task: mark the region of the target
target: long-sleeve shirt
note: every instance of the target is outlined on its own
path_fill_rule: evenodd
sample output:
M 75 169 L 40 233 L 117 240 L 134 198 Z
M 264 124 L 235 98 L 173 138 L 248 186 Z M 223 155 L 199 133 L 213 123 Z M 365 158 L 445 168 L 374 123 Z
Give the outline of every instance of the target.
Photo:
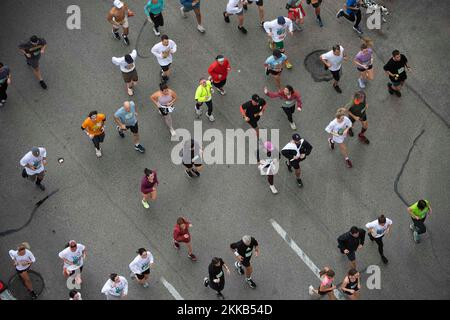
M 134 70 L 135 68 L 135 63 L 128 64 L 125 60 L 125 59 L 124 55 L 123 57 L 112 57 L 112 63 L 120 67 L 120 70 L 125 73 L 128 73 Z M 130 53 L 130 55 L 133 59 L 135 61 L 137 56 L 137 52 L 138 51 L 134 50 Z
M 101 291 L 103 294 L 108 295 L 115 296 L 119 297 L 128 294 L 128 282 L 125 277 L 119 276 L 120 280 L 118 284 L 113 281 L 110 279 L 106 282 Z
M 133 261 L 129 264 L 129 267 L 132 272 L 136 274 L 141 274 L 150 268 L 150 264 L 154 264 L 154 258 L 150 251 L 147 251 L 147 256 L 144 260 L 141 256 L 142 255 L 137 255 Z
M 212 86 L 211 81 L 206 81 L 206 86 L 201 85 L 200 84 L 196 90 L 195 96 L 195 100 L 199 102 L 206 102 L 211 100 L 212 98 Z
M 275 42 L 280 42 L 284 40 L 287 34 L 288 29 L 290 31 L 288 32 L 293 32 L 293 24 L 291 19 L 285 17 L 286 24 L 282 25 L 278 24 L 278 23 L 277 19 L 270 21 L 264 23 L 263 26 L 266 32 L 267 33 L 271 33 L 272 35 L 272 40 Z
M 217 83 L 222 81 L 226 79 L 228 74 L 228 68 L 230 68 L 230 65 L 228 59 L 224 59 L 224 60 L 223 64 L 218 63 L 220 62 L 215 61 L 209 66 L 208 71 L 209 74 L 212 78 L 213 82 Z M 221 75 L 221 78 L 219 78 L 219 75 Z
M 359 245 L 364 245 L 365 238 L 366 232 L 364 229 L 359 229 L 358 227 L 359 233 L 359 237 L 356 238 L 352 236 L 350 232 L 347 232 L 342 235 L 337 239 L 338 243 L 338 247 L 341 251 L 342 252 L 346 249 L 350 251 L 350 252 L 355 251 L 357 250 Z
M 283 89 L 281 89 L 277 92 L 268 92 L 265 94 L 271 98 L 277 98 L 277 97 L 284 101 L 282 107 L 287 108 L 294 106 L 297 102 L 297 106 L 298 110 L 302 110 L 302 102 L 300 93 L 298 91 L 294 91 L 289 97 L 285 94 Z
M 185 229 L 181 229 L 179 225 L 177 223 L 175 226 L 173 232 L 173 238 L 178 242 L 189 242 L 191 237 L 190 238 L 189 227 L 190 222 L 187 220 L 185 219 L 184 218 Z M 189 235 L 188 239 L 187 237 L 186 239 L 185 235 Z
M 148 0 L 148 1 L 144 8 L 144 11 L 147 17 L 151 16 L 150 15 L 150 13 L 154 15 L 160 14 L 164 9 L 165 5 L 165 4 L 164 0 L 158 0 L 158 2 L 156 4 L 152 3 L 152 0 Z
M 176 43 L 172 40 L 169 39 L 169 43 L 168 46 L 165 46 L 160 42 L 156 44 L 152 47 L 151 52 L 157 59 L 160 66 L 166 66 L 172 63 L 173 59 L 173 53 L 177 52 L 177 47 Z M 163 54 L 164 52 L 168 54 L 167 57 L 164 57 Z
M 151 184 L 148 180 L 147 176 L 144 175 L 142 179 L 141 180 L 141 192 L 145 194 L 152 192 L 156 184 L 160 183 L 159 182 L 157 178 L 156 171 L 154 174 L 154 180 Z

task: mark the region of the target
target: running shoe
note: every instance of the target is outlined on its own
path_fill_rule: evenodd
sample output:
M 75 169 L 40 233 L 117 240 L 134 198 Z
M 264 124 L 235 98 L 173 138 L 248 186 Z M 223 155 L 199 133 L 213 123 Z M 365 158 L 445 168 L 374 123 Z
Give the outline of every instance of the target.
M 393 90 L 395 94 L 397 97 L 401 97 L 401 92 L 397 90 Z
M 197 261 L 197 260 L 196 256 L 192 253 L 193 254 L 188 254 L 188 258 L 192 260 L 193 261 Z
M 256 283 L 251 279 L 246 279 L 247 284 L 253 289 L 256 288 Z
M 235 263 L 235 267 L 237 271 L 240 275 L 243 275 L 244 273 L 244 271 L 241 265 L 236 261 Z
M 278 191 L 274 185 L 270 185 L 270 188 L 273 194 L 278 194 Z
M 239 26 L 238 25 L 238 29 L 244 34 L 247 34 L 247 29 L 246 28 L 242 26 L 243 27 Z
M 416 230 L 415 229 L 414 225 L 412 222 L 409 226 L 412 231 Z
M 315 294 L 314 289 L 314 288 L 311 284 L 308 289 L 309 295 L 313 296 Z
M 149 209 L 150 206 L 149 205 L 147 201 L 143 200 L 142 199 L 142 204 L 145 209 Z
M 208 118 L 210 122 L 214 122 L 215 120 L 215 118 L 213 114 L 209 115 L 207 115 Z
M 145 148 L 140 144 L 136 145 L 134 147 L 135 150 L 141 153 L 144 153 L 145 152 Z
M 297 180 L 297 183 L 300 188 L 303 187 L 303 183 L 301 179 L 299 177 Z
M 353 167 L 352 163 L 350 159 L 346 159 L 346 164 L 348 168 L 352 168 Z
M 146 282 L 145 283 L 144 282 L 142 286 L 144 287 L 142 288 L 148 288 L 149 286 L 150 285 Z
M 223 89 L 218 89 L 218 90 L 221 95 L 225 95 L 226 93 L 227 92 Z
M 353 27 L 353 31 L 354 30 L 359 34 L 363 34 L 363 32 L 361 28 L 359 27 Z
M 130 43 L 130 42 L 127 36 L 123 34 L 122 35 L 124 43 L 128 46 Z
M 180 246 L 178 242 L 173 242 L 174 248 L 178 250 L 179 248 L 180 250 Z
M 230 23 L 230 21 L 229 16 L 227 16 L 225 11 L 223 12 L 224 20 L 226 23 Z
M 188 177 L 193 178 L 193 174 L 188 170 L 186 168 L 185 172 Z
M 343 16 L 344 14 L 344 10 L 342 9 L 340 9 L 336 15 L 336 18 L 339 18 Z
M 224 300 L 225 298 L 223 294 L 222 293 L 218 293 L 216 294 L 218 298 Z
M 337 85 L 335 86 L 333 86 L 336 91 L 337 92 L 341 94 L 342 92 L 341 88 Z
M 200 117 L 202 114 L 202 109 L 200 108 L 195 107 L 195 111 L 197 116 Z
M 296 130 L 296 125 L 293 121 L 292 123 L 291 121 L 290 126 L 292 130 Z
M 328 144 L 330 149 L 333 150 L 334 150 L 334 143 L 331 138 L 328 138 Z
M 158 30 L 154 27 L 152 28 L 155 35 L 156 36 L 160 36 L 160 34 L 159 30 Z
M 292 167 L 288 161 L 287 159 L 286 162 L 285 162 L 287 166 L 287 168 L 289 172 L 292 172 Z
M 96 155 L 98 158 L 102 156 L 102 154 L 101 149 L 95 149 L 96 151 L 95 150 L 96 154 Z
M 40 80 L 40 82 L 39 82 L 41 87 L 44 89 L 47 89 L 47 85 L 44 80 Z
M 420 236 L 417 231 L 413 231 L 413 238 L 416 243 L 419 243 L 420 241 Z
M 206 31 L 204 27 L 201 25 L 197 25 L 197 30 L 202 33 L 204 33 Z
M 123 132 L 122 131 L 119 126 L 116 126 L 118 133 L 121 138 L 124 138 L 125 136 Z
M 176 131 L 172 128 L 170 128 L 170 133 L 172 137 L 176 136 Z
M 358 136 L 360 141 L 365 144 L 369 144 L 370 142 L 365 136 L 365 135 L 360 133 Z
M 196 171 L 198 170 L 192 169 L 192 172 L 198 177 L 200 177 L 200 172 Z
M 245 4 L 243 5 L 243 9 L 247 11 L 248 10 L 248 6 L 249 5 Z
M 205 287 L 208 287 L 209 283 L 209 280 L 207 276 L 206 278 L 205 276 L 204 281 L 203 283 Z
M 388 90 L 391 95 L 394 94 L 394 90 L 392 88 L 392 84 L 390 83 L 387 84 Z
M 32 299 L 32 300 L 36 300 L 38 296 L 36 294 L 33 290 L 32 292 L 31 290 L 30 295 Z
M 182 5 L 180 8 L 181 15 L 183 18 L 187 18 L 186 11 L 185 13 L 184 8 Z
M 287 69 L 292 69 L 293 65 L 289 62 L 285 62 L 287 63 L 285 64 Z
M 323 23 L 320 17 L 317 17 L 316 19 L 320 27 L 323 27 Z
M 114 32 L 114 30 L 112 30 L 112 33 L 114 37 L 116 40 L 120 40 L 121 38 L 118 32 Z
M 134 94 L 134 92 L 132 88 L 127 88 L 127 93 L 129 96 L 133 96 Z
M 358 78 L 358 83 L 360 88 L 363 89 L 366 87 L 364 81 L 360 78 Z
M 41 183 L 36 183 L 36 185 L 40 190 L 45 191 L 45 186 Z

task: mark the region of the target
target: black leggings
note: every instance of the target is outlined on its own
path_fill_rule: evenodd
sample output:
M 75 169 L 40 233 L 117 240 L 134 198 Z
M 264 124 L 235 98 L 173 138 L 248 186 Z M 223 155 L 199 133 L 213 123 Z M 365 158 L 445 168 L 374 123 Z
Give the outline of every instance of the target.
M 294 106 L 288 108 L 284 107 L 282 107 L 283 111 L 285 112 L 290 123 L 293 123 L 293 114 L 295 111 L 295 105 L 292 105 Z
M 273 185 L 274 183 L 274 175 L 269 175 L 267 176 L 268 178 L 269 185 Z
M 209 117 L 211 115 L 213 111 L 213 107 L 212 100 L 204 102 L 207 106 L 208 108 L 208 112 L 207 113 Z M 203 102 L 196 102 L 196 109 L 200 109 L 200 108 L 203 104 Z
M 93 145 L 94 143 L 95 148 L 99 150 L 100 148 L 100 143 L 102 143 L 103 142 L 105 137 L 105 133 L 100 134 L 102 135 L 94 136 L 92 139 Z
M 155 29 L 156 29 L 157 31 L 160 26 L 164 26 L 164 19 L 162 13 L 158 14 L 154 14 L 150 13 L 149 15 L 154 24 Z
M 412 219 L 415 229 L 418 233 L 418 234 L 422 234 L 426 232 L 426 227 L 424 223 L 426 218 L 424 218 L 419 220 L 413 219 Z
M 7 93 L 6 93 L 8 85 L 7 82 L 7 81 L 6 79 L 4 83 L 0 85 L 0 101 L 2 100 L 6 100 L 7 98 Z
M 382 240 L 383 236 L 378 238 L 374 238 L 370 233 L 368 234 L 370 239 L 376 242 L 378 246 L 378 250 L 381 256 L 385 255 L 384 254 L 383 249 L 383 242 Z
M 354 25 L 355 28 L 358 28 L 359 24 L 360 23 L 362 18 L 360 9 L 356 11 L 351 11 L 354 13 L 352 14 L 347 14 L 344 10 L 343 15 L 344 17 L 350 21 L 353 22 L 356 20 L 356 21 Z M 355 18 L 356 15 L 356 19 Z

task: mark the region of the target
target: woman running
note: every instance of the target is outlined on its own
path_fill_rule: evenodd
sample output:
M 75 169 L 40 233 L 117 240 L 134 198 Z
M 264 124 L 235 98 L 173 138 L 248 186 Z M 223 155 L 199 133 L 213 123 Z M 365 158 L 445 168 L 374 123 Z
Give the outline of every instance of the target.
M 156 201 L 157 195 L 157 189 L 156 189 L 159 183 L 158 179 L 157 178 L 156 171 L 145 168 L 144 171 L 145 175 L 142 177 L 141 182 L 141 192 L 143 197 L 142 201 L 142 205 L 143 205 L 145 209 L 149 209 L 149 205 L 148 200 L 149 199 L 152 201 Z
M 165 3 L 164 4 L 164 0 L 148 0 L 148 1 L 144 8 L 144 11 L 147 17 L 149 22 L 153 23 L 153 31 L 156 36 L 160 36 L 160 34 L 159 27 L 164 26 L 164 20 L 162 12 L 163 12 Z
M 18 246 L 17 250 L 10 250 L 9 253 L 15 267 L 16 271 L 23 282 L 25 286 L 29 292 L 32 299 L 37 299 L 37 296 L 33 289 L 31 280 L 27 271 L 30 270 L 31 266 L 36 260 L 33 254 L 29 249 L 30 248 L 28 243 L 24 242 Z
M 303 0 L 288 0 L 287 5 L 286 3 L 286 8 L 288 11 L 288 18 L 292 20 L 293 21 L 294 31 L 302 31 L 302 27 L 300 26 L 304 24 L 304 17 L 306 14 L 303 8 L 302 3 Z
M 153 102 L 161 115 L 170 131 L 172 137 L 176 135 L 176 133 L 173 127 L 173 123 L 172 119 L 171 114 L 174 110 L 174 105 L 177 99 L 177 94 L 166 85 L 168 84 L 160 84 L 160 90 L 152 94 L 150 98 Z
M 318 289 L 314 289 L 314 288 L 311 284 L 309 287 L 309 293 L 311 296 L 315 294 L 316 295 L 321 296 L 328 295 L 330 301 L 331 300 L 336 300 L 336 298 L 333 292 L 335 288 L 337 287 L 333 285 L 334 278 L 335 276 L 335 272 L 328 267 L 323 267 L 325 268 L 319 272 L 321 282 L 319 287 Z
M 279 168 L 279 160 L 281 157 L 280 153 L 270 141 L 265 141 L 263 144 L 263 152 L 260 156 L 259 146 L 257 150 L 257 160 L 259 164 L 258 168 L 261 174 L 267 176 L 268 183 L 271 190 L 273 194 L 277 194 L 279 192 L 274 185 L 274 175 L 278 172 Z
M 208 268 L 209 277 L 204 277 L 204 284 L 206 288 L 208 285 L 217 292 L 217 297 L 223 299 L 225 298 L 221 292 L 224 288 L 225 284 L 225 278 L 223 270 L 223 267 L 225 267 L 227 274 L 230 275 L 230 271 L 228 267 L 224 262 L 222 258 L 214 257 L 211 263 Z
M 328 143 L 331 150 L 334 150 L 335 143 L 337 143 L 341 152 L 345 159 L 347 167 L 352 169 L 352 162 L 349 158 L 348 150 L 344 142 L 347 136 L 348 132 L 352 126 L 351 120 L 347 117 L 345 115 L 347 111 L 346 108 L 339 108 L 336 113 L 336 118 L 329 123 L 325 130 L 327 132 L 330 134 L 330 138 L 328 138 Z
M 132 279 L 136 278 L 137 282 L 145 288 L 149 287 L 148 281 L 150 273 L 150 268 L 154 263 L 154 258 L 150 251 L 148 251 L 144 248 L 139 248 L 136 253 L 139 253 L 135 258 L 129 265 L 131 272 L 130 276 Z
M 360 77 L 358 79 L 359 86 L 362 90 L 366 87 L 367 81 L 374 79 L 373 62 L 373 52 L 372 47 L 373 43 L 369 38 L 364 38 L 363 43 L 360 47 L 361 50 L 357 53 L 353 61 L 357 68 L 360 73 Z
M 348 296 L 350 300 L 359 300 L 360 296 L 361 283 L 360 282 L 360 276 L 359 272 L 355 269 L 350 269 L 343 281 L 341 286 L 341 290 Z
M 196 261 L 197 259 L 195 255 L 193 253 L 191 241 L 191 236 L 189 232 L 189 228 L 193 225 L 186 219 L 182 217 L 179 217 L 173 231 L 173 242 L 174 246 L 177 250 L 181 247 L 179 243 L 181 242 L 185 243 L 188 249 L 188 256 L 192 261 Z
M 286 114 L 289 122 L 290 122 L 291 129 L 296 130 L 296 125 L 293 120 L 293 114 L 295 111 L 295 107 L 297 103 L 297 110 L 300 111 L 302 110 L 302 103 L 301 96 L 299 92 L 294 90 L 292 86 L 288 85 L 282 89 L 277 92 L 269 92 L 267 88 L 268 87 L 264 87 L 264 93 L 271 98 L 275 98 L 277 97 L 283 100 L 282 109 Z

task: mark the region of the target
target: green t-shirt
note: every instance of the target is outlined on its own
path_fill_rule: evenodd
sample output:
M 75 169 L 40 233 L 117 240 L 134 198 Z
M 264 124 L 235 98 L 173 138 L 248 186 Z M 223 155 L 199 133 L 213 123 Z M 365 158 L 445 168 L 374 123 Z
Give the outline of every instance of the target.
M 423 210 L 420 210 L 418 207 L 418 202 L 417 202 L 409 207 L 412 211 L 413 215 L 414 215 L 420 218 L 421 219 L 425 218 L 427 214 L 429 211 L 429 202 L 430 201 L 426 200 L 425 201 L 427 205 Z

